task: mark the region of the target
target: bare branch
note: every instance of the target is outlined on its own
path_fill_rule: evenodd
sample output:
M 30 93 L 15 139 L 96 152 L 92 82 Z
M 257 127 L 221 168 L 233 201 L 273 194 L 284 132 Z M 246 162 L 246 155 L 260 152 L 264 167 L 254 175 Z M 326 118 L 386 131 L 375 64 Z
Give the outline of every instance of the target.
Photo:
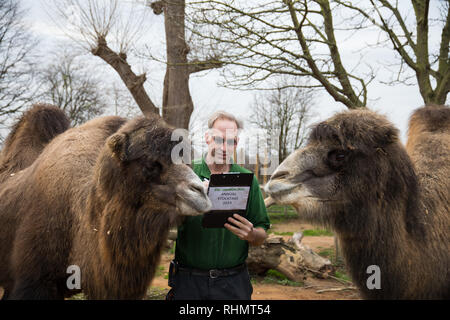
M 7 119 L 22 109 L 24 105 L 31 101 L 35 92 L 32 85 L 35 64 L 33 61 L 34 55 L 33 50 L 37 44 L 37 42 L 28 31 L 23 19 L 25 13 L 19 5 L 18 1 L 9 0 L 0 2 L 0 124 L 4 124 Z
M 442 25 L 441 39 L 438 53 L 429 53 L 429 22 L 431 18 L 429 14 L 430 1 L 410 1 L 414 10 L 415 25 L 408 23 L 406 17 L 402 15 L 397 2 L 386 0 L 375 1 L 370 0 L 374 15 L 365 8 L 361 8 L 346 1 L 335 1 L 356 12 L 387 35 L 395 51 L 399 54 L 401 61 L 397 64 L 398 69 L 397 76 L 394 81 L 409 85 L 408 80 L 412 78 L 405 68 L 405 64 L 413 71 L 423 99 L 426 104 L 433 103 L 444 104 L 450 87 L 448 74 L 450 63 L 449 55 L 450 25 L 450 12 L 449 5 L 443 6 L 441 11 L 443 18 L 438 20 Z
M 311 111 L 314 107 L 314 98 L 315 90 L 308 88 L 298 89 L 305 84 L 295 79 L 285 76 L 278 78 L 273 85 L 274 90 L 255 94 L 252 106 L 253 111 L 250 122 L 254 124 L 259 128 L 264 130 L 269 136 L 278 138 L 276 145 L 269 145 L 269 152 L 277 154 L 279 159 L 280 163 L 292 152 L 302 146 L 306 136 L 306 124 L 312 116 Z M 298 87 L 292 87 L 291 84 L 296 84 Z
M 116 71 L 127 87 L 144 115 L 152 113 L 160 113 L 147 94 L 143 85 L 146 79 L 146 74 L 136 75 L 127 61 L 127 51 L 144 32 L 144 21 L 147 17 L 145 8 L 138 8 L 131 4 L 127 6 L 117 0 L 87 0 L 83 1 L 67 0 L 53 0 L 53 6 L 48 7 L 51 16 L 55 18 L 55 22 L 66 35 L 84 48 L 89 50 L 92 54 L 99 57 L 111 66 Z M 110 43 L 118 47 L 117 52 L 110 48 Z
M 199 72 L 223 67 L 223 63 L 215 59 L 210 59 L 212 60 L 204 61 L 191 61 L 187 64 L 189 64 L 189 72 L 190 74 Z
M 311 77 L 310 87 L 322 86 L 335 100 L 344 103 L 348 108 L 363 107 L 365 99 L 359 100 L 359 96 L 366 97 L 367 83 L 361 84 L 362 77 L 358 75 L 349 76 L 341 60 L 334 35 L 334 28 L 328 1 L 316 1 L 268 0 L 263 3 L 242 4 L 234 1 L 215 0 L 213 1 L 196 1 L 190 2 L 192 12 L 190 30 L 205 47 L 213 47 L 212 55 L 219 57 L 221 62 L 229 67 L 224 68 L 222 74 L 225 80 L 224 85 L 236 89 L 244 90 L 248 88 L 264 89 L 268 79 L 277 75 L 291 75 Z M 318 22 L 319 18 L 323 23 Z
M 117 54 L 108 47 L 105 38 L 99 36 L 98 40 L 97 47 L 92 50 L 92 54 L 98 56 L 116 70 L 119 75 L 129 90 L 144 115 L 147 115 L 153 113 L 159 113 L 159 111 L 148 96 L 143 86 L 146 79 L 145 74 L 137 75 L 133 72 L 130 65 L 126 62 L 124 55 Z

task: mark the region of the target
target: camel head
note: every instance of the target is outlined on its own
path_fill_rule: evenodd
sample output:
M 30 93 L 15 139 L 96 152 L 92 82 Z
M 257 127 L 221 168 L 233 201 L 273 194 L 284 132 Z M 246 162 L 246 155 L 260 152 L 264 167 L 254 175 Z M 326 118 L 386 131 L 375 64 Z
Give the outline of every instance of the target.
M 415 175 L 412 165 L 403 147 L 398 140 L 398 130 L 384 117 L 368 110 L 355 110 L 341 113 L 316 125 L 312 129 L 306 147 L 295 151 L 284 160 L 274 172 L 265 188 L 270 197 L 266 202 L 266 206 L 273 202 L 292 205 L 301 214 L 310 221 L 333 226 L 337 220 L 349 221 L 341 215 L 349 214 L 351 206 L 356 209 L 352 212 L 357 212 L 365 204 L 388 200 L 396 196 L 405 197 L 399 193 L 404 192 L 404 185 L 415 181 L 406 181 Z
M 158 116 L 137 118 L 128 122 L 115 134 L 108 138 L 106 152 L 108 165 L 102 165 L 103 176 L 98 180 L 104 183 L 103 189 L 113 194 L 125 195 L 126 199 L 120 199 L 134 206 L 142 206 L 150 211 L 163 211 L 185 216 L 199 215 L 210 210 L 211 204 L 201 181 L 188 165 L 172 163 L 171 155 L 172 149 L 181 142 L 170 140 L 174 129 L 168 125 Z

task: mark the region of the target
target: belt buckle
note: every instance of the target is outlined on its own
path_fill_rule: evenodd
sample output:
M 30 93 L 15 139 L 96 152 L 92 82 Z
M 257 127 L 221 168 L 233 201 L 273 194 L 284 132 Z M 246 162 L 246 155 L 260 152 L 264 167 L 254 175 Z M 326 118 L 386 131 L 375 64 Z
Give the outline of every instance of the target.
M 214 269 L 210 269 L 212 270 L 209 270 L 209 274 L 210 278 L 214 279 L 218 277 L 218 270 Z

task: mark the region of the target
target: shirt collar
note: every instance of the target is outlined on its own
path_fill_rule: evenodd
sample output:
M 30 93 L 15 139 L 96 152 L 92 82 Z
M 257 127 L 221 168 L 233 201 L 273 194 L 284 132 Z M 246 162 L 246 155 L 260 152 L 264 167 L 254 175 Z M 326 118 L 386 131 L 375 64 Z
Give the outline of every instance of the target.
M 210 170 L 205 160 L 205 157 L 202 157 L 202 161 L 199 174 L 201 177 L 209 179 L 211 174 Z

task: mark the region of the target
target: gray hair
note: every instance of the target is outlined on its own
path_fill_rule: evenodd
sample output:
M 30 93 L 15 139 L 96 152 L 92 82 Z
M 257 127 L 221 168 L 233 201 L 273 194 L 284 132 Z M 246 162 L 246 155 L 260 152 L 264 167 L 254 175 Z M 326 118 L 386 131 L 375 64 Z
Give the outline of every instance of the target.
M 235 122 L 237 126 L 237 129 L 243 129 L 243 122 L 237 118 L 233 115 L 225 111 L 220 110 L 215 112 L 209 117 L 208 122 L 208 127 L 210 130 L 213 126 L 216 120 L 223 119 L 225 119 L 230 120 Z

